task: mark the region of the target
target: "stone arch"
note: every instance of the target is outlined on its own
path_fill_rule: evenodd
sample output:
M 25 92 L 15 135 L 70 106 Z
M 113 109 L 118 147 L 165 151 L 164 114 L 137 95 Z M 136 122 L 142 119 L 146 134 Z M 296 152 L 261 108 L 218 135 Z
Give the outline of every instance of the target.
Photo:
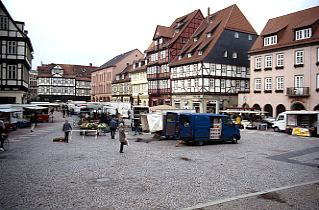
M 270 104 L 266 104 L 264 107 L 264 111 L 268 113 L 266 113 L 267 116 L 271 116 L 272 118 L 273 114 L 273 108 Z
M 281 113 L 285 111 L 286 111 L 286 109 L 284 105 L 283 104 L 279 104 L 278 106 L 277 104 L 276 111 L 276 116 L 277 116 Z
M 291 110 L 306 110 L 303 104 L 299 102 L 296 102 L 291 105 Z
M 254 104 L 252 107 L 253 109 L 261 111 L 261 108 L 259 104 Z

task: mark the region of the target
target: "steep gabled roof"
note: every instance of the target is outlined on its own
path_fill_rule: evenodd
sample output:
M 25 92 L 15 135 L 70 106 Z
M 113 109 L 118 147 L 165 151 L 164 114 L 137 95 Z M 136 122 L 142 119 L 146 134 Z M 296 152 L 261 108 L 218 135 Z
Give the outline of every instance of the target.
M 194 51 L 194 54 L 189 58 L 186 56 L 179 60 L 177 56 L 171 63 L 170 66 L 175 66 L 188 63 L 192 63 L 196 62 L 203 61 L 208 54 L 212 51 L 216 43 L 224 30 L 226 29 L 253 34 L 257 34 L 249 22 L 237 6 L 236 4 L 235 4 L 206 17 L 201 24 L 194 33 L 191 39 L 185 45 L 181 52 L 186 53 Z M 201 55 L 198 54 L 198 51 L 203 51 Z M 207 35 L 209 32 L 211 35 L 209 38 Z M 196 36 L 197 41 L 193 41 Z M 189 48 L 186 50 L 184 49 Z
M 103 69 L 111 67 L 116 66 L 117 63 L 124 59 L 132 52 L 136 50 L 137 50 L 139 49 L 135 49 L 131 50 L 127 52 L 120 54 L 114 57 L 110 60 L 105 63 L 98 68 L 97 70 Z
M 77 80 L 81 80 L 90 81 L 91 79 L 91 74 L 94 70 L 98 68 L 99 67 L 91 66 L 76 65 L 68 64 L 58 64 L 50 63 L 52 64 L 47 64 L 40 66 L 37 67 L 38 75 L 38 77 L 52 77 L 51 71 L 54 67 L 59 66 L 63 69 L 64 72 L 63 75 L 64 78 L 74 78 Z
M 22 31 L 17 25 L 17 23 L 24 25 L 24 22 L 19 21 L 15 21 L 11 16 L 10 14 L 3 3 L 2 2 L 1 0 L 0 1 L 0 9 L 2 9 L 6 14 L 12 22 L 17 29 L 26 40 L 30 47 L 30 51 L 33 52 L 33 47 L 31 41 L 26 32 L 27 31 Z
M 260 35 L 256 40 L 250 51 L 250 53 L 266 50 L 273 50 L 278 48 L 291 46 L 295 45 L 308 43 L 315 42 L 319 41 L 319 27 L 314 27 L 314 25 L 319 23 L 319 6 L 318 6 L 292 13 L 275 18 L 269 19 L 262 31 Z M 295 30 L 306 27 L 312 27 L 312 37 L 307 39 L 295 40 Z M 277 33 L 277 44 L 268 46 L 264 46 L 263 38 L 267 36 L 273 35 Z

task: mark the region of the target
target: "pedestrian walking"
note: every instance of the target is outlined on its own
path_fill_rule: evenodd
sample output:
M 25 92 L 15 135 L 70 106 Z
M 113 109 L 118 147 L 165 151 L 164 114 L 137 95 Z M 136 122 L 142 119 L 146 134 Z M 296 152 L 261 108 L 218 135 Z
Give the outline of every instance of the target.
M 65 134 L 65 142 L 68 143 L 69 135 L 69 134 L 72 130 L 72 126 L 71 125 L 68 121 L 69 120 L 65 120 L 65 124 L 64 122 L 63 127 L 62 129 Z
M 31 126 L 31 130 L 29 131 L 34 132 L 35 127 L 36 127 L 37 122 L 37 118 L 36 120 L 37 116 L 36 113 L 32 113 L 32 114 L 30 118 Z
M 5 126 L 3 121 L 1 119 L 0 121 L 0 144 L 1 142 L 0 147 L 0 151 L 5 151 L 4 148 L 4 144 L 5 136 L 4 138 L 5 132 Z
M 140 134 L 140 120 L 138 119 L 134 119 L 134 135 Z
M 116 118 L 114 117 L 113 117 L 110 122 L 110 128 L 111 138 L 114 139 L 115 137 L 115 133 L 118 126 L 118 122 Z
M 119 132 L 120 149 L 120 153 L 124 153 L 123 150 L 124 145 L 127 145 L 127 141 L 125 132 L 124 125 L 121 123 L 119 126 L 118 132 Z

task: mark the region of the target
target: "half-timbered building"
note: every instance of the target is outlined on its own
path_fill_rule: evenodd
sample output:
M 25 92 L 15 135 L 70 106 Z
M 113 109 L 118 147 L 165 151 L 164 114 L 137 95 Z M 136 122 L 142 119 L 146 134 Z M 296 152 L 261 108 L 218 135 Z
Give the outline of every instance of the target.
M 172 23 L 170 27 L 163 26 L 157 25 L 153 38 L 153 41 L 149 47 L 146 51 L 147 67 L 148 90 L 149 100 L 149 105 L 151 106 L 165 104 L 171 104 L 171 95 L 172 93 L 170 75 L 169 64 L 180 52 L 180 51 L 191 36 L 200 24 L 204 18 L 200 10 L 195 10 L 193 12 L 178 18 Z
M 172 98 L 173 106 L 180 108 L 190 108 L 195 109 L 200 112 L 215 112 L 222 108 L 230 106 L 237 106 L 238 100 L 237 96 L 239 92 L 249 92 L 249 77 L 250 73 L 248 56 L 247 52 L 253 44 L 257 36 L 256 32 L 237 6 L 233 5 L 213 14 L 208 14 L 175 59 L 170 63 L 170 67 L 172 84 Z
M 111 101 L 114 102 L 119 102 L 132 103 L 132 91 L 131 84 L 130 71 L 132 68 L 133 64 L 127 64 L 127 66 L 119 73 L 115 75 L 115 78 L 112 83 L 112 97 Z
M 112 83 L 114 80 L 116 75 L 123 71 L 124 68 L 126 68 L 127 64 L 132 64 L 133 62 L 143 58 L 143 54 L 137 49 L 134 49 L 127 52 L 118 55 L 114 57 L 102 65 L 92 73 L 91 78 L 92 82 L 91 87 L 92 85 L 92 90 L 91 101 L 97 101 L 110 102 L 112 99 L 113 90 L 112 89 Z
M 146 71 L 146 64 L 145 59 L 141 59 L 135 62 L 134 62 L 131 70 L 130 73 L 132 89 L 133 104 L 136 105 L 143 105 L 145 106 L 149 104 L 148 91 L 148 83 Z
M 24 28 L 24 22 L 16 21 L 12 18 L 2 2 L 0 0 L 0 70 L 0 103 L 26 103 L 28 94 L 29 84 L 29 72 L 31 69 L 31 64 L 33 57 L 33 48 L 27 32 Z
M 87 66 L 80 65 L 60 64 L 48 64 L 46 65 L 38 66 L 37 70 L 38 72 L 37 82 L 38 88 L 38 95 L 41 101 L 53 101 L 57 100 L 65 102 L 69 100 L 82 101 L 90 101 L 91 97 L 91 72 L 98 68 L 91 65 Z

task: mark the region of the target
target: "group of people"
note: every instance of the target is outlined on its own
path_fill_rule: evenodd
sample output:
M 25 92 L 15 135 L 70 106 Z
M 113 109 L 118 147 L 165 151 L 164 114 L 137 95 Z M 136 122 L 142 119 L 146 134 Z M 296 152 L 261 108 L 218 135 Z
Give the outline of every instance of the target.
M 124 121 L 120 119 L 120 120 L 114 116 L 113 115 L 109 121 L 110 122 L 105 122 L 109 125 L 110 129 L 111 139 L 115 139 L 115 135 L 117 130 L 118 130 L 119 139 L 120 143 L 120 153 L 123 153 L 124 145 L 128 145 L 127 137 L 125 131 L 124 125 Z M 64 140 L 67 144 L 69 140 L 69 135 L 72 130 L 72 127 L 68 120 L 65 120 L 65 122 L 63 125 L 62 130 L 64 133 Z

